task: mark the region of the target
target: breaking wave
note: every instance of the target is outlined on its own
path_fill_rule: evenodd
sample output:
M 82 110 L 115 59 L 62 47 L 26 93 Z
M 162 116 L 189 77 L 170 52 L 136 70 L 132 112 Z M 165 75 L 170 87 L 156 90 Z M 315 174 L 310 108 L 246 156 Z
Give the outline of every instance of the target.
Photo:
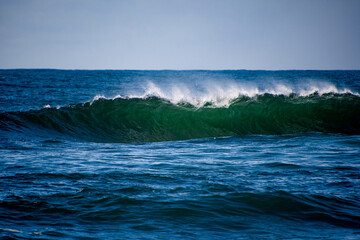
M 251 94 L 244 94 L 234 87 L 234 94 L 223 92 L 212 98 L 190 98 L 186 91 L 180 92 L 176 99 L 163 93 L 160 89 L 154 88 L 142 96 L 120 97 L 109 99 L 98 97 L 90 102 L 55 108 L 46 108 L 39 110 L 5 113 L 0 114 L 0 129 L 7 131 L 26 129 L 33 131 L 45 130 L 48 134 L 58 133 L 78 139 L 97 142 L 146 142 L 183 140 L 187 139 L 241 135 L 293 134 L 298 133 L 314 132 L 360 134 L 360 97 L 356 94 L 344 90 L 344 93 L 322 92 L 314 91 L 309 94 L 272 92 L 267 93 L 255 92 Z

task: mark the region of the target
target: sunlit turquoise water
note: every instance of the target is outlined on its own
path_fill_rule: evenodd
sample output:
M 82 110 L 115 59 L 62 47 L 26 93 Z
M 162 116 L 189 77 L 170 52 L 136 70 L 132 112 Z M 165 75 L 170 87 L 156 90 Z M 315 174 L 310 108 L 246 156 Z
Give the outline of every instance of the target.
M 306 238 L 347 239 L 360 238 L 360 72 L 356 71 L 74 71 L 49 70 L 0 70 L 0 237 L 20 239 L 142 239 L 302 239 Z

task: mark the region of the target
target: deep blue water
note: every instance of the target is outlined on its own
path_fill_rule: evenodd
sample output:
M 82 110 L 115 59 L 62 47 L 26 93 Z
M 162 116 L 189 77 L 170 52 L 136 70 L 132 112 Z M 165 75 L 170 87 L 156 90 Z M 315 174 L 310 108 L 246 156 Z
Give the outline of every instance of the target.
M 360 239 L 360 71 L 99 71 L 35 70 L 0 70 L 0 237 L 7 239 L 319 239 Z

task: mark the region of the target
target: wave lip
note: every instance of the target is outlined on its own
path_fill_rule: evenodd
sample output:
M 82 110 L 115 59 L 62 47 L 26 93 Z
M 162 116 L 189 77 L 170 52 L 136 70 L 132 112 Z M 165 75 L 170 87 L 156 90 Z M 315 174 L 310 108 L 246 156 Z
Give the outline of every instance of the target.
M 316 94 L 320 95 L 329 94 L 351 94 L 360 97 L 360 94 L 345 87 L 338 87 L 329 82 L 323 81 L 313 81 L 309 80 L 299 83 L 289 83 L 274 81 L 264 85 L 264 84 L 248 82 L 237 82 L 226 80 L 220 84 L 212 81 L 205 81 L 200 83 L 196 83 L 193 87 L 191 84 L 171 84 L 167 86 L 156 84 L 150 81 L 142 87 L 142 94 L 132 94 L 126 95 L 130 98 L 145 98 L 154 96 L 160 98 L 165 99 L 174 104 L 187 103 L 197 107 L 202 107 L 210 103 L 214 106 L 219 107 L 227 107 L 235 100 L 240 97 L 248 97 L 252 98 L 267 94 L 279 96 L 288 96 L 292 95 L 304 97 Z M 92 100 L 96 100 L 106 97 L 98 95 Z M 119 95 L 110 99 L 122 98 L 124 97 Z

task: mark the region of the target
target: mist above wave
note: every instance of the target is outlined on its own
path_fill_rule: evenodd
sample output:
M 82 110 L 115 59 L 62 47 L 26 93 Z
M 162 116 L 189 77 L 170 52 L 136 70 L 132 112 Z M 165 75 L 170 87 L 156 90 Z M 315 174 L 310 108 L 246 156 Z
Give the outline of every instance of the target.
M 228 107 L 236 99 L 240 97 L 249 97 L 251 98 L 262 95 L 267 94 L 278 96 L 280 95 L 287 96 L 293 95 L 301 97 L 305 97 L 315 94 L 319 95 L 330 94 L 350 94 L 360 96 L 357 92 L 351 90 L 350 88 L 337 86 L 331 82 L 314 80 L 308 80 L 294 83 L 282 81 L 276 81 L 254 82 L 248 81 L 238 82 L 230 80 L 218 81 L 212 81 L 193 82 L 172 82 L 160 83 L 152 81 L 148 81 L 140 87 L 140 91 L 136 93 L 127 93 L 115 96 L 110 98 L 103 95 L 96 95 L 93 99 L 93 101 L 104 98 L 106 99 L 127 98 L 138 98 L 157 97 L 168 101 L 174 104 L 187 103 L 197 107 L 201 107 L 210 103 L 215 107 Z

